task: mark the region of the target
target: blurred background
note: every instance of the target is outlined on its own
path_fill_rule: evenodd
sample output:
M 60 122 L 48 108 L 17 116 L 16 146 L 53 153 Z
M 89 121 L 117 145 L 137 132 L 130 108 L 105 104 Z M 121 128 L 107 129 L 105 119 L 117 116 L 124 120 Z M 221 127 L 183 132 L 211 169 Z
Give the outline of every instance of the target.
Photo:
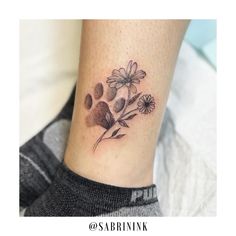
M 186 33 L 185 37 L 185 41 L 189 43 L 192 47 L 193 46 L 196 51 L 207 61 L 216 69 L 216 20 L 192 20 Z

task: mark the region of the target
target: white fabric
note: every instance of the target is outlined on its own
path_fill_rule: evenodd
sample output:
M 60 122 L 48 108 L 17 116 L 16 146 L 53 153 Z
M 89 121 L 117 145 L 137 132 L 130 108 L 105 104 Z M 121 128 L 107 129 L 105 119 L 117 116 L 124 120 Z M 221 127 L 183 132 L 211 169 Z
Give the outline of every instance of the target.
M 75 83 L 78 73 L 79 50 L 80 42 L 81 22 L 74 20 L 46 20 L 32 20 L 28 21 L 23 20 L 20 24 L 20 110 L 20 144 L 22 144 L 39 131 L 44 126 L 59 112 L 70 93 L 71 90 Z
M 159 191 L 159 197 L 161 209 L 164 215 L 173 216 L 212 216 L 216 214 L 216 86 L 216 73 L 188 44 L 183 43 L 179 56 L 171 92 L 156 154 L 155 172 L 155 178 Z M 77 75 L 81 22 L 77 21 L 21 21 L 20 46 L 21 50 L 20 65 L 21 70 L 20 103 L 20 143 L 23 143 L 35 134 L 55 116 L 64 104 L 75 82 Z
M 212 216 L 216 215 L 216 73 L 206 61 L 200 58 L 194 50 L 184 42 L 181 49 L 177 63 L 176 70 L 165 117 L 162 128 L 160 140 L 156 154 L 156 164 L 155 179 L 158 186 L 160 204 L 163 214 L 173 216 L 179 215 L 184 216 Z

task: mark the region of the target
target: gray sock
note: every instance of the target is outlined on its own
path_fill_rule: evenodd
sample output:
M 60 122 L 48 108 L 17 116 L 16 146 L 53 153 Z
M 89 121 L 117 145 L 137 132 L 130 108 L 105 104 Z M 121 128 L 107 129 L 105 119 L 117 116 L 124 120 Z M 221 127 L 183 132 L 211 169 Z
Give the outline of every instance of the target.
M 76 174 L 70 170 L 63 164 L 61 164 L 52 183 L 48 189 L 25 211 L 25 216 L 161 216 L 160 210 L 156 194 L 156 186 L 152 185 L 147 187 L 139 188 L 125 188 L 108 185 L 100 183 L 87 179 Z
M 55 175 L 56 171 L 58 167 L 62 161 L 69 131 L 74 103 L 75 89 L 74 89 L 69 99 L 61 111 L 53 121 L 51 122 L 40 132 L 22 146 L 20 148 L 20 207 L 27 207 L 46 190 L 51 183 Z

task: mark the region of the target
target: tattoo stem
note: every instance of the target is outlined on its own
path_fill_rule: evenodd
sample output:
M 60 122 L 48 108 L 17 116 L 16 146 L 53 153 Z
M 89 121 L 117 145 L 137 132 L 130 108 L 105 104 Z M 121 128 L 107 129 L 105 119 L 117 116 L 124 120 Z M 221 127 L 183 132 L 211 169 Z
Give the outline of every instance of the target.
M 128 105 L 130 98 L 130 89 L 128 86 L 128 97 L 124 108 L 120 116 L 117 120 L 116 122 L 117 122 L 121 119 L 125 112 L 128 106 Z
M 110 128 L 105 131 L 97 140 L 93 147 L 93 151 L 95 151 L 98 145 L 103 139 L 103 138 L 108 131 L 112 128 L 114 124 L 110 127 Z
M 93 151 L 95 151 L 99 143 L 103 140 L 104 140 L 103 138 L 108 131 L 124 116 L 131 112 L 131 111 L 126 114 L 124 114 L 128 106 L 128 105 L 130 98 L 130 89 L 128 86 L 128 97 L 126 102 L 125 107 L 124 107 L 122 112 L 118 119 L 114 122 L 112 126 L 103 133 L 97 140 L 93 147 Z

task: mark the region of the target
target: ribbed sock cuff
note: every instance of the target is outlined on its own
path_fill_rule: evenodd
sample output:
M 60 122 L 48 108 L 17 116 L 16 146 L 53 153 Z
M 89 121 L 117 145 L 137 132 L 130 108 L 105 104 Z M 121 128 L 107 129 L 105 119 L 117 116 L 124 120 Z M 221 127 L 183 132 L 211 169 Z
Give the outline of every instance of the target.
M 156 185 L 151 185 L 146 187 L 136 188 L 128 188 L 118 187 L 96 182 L 83 177 L 76 174 L 70 170 L 63 164 L 59 168 L 53 182 L 45 193 L 34 202 L 25 212 L 25 216 L 95 216 L 110 213 L 124 207 L 142 206 L 148 204 L 154 203 L 158 201 L 157 198 Z

